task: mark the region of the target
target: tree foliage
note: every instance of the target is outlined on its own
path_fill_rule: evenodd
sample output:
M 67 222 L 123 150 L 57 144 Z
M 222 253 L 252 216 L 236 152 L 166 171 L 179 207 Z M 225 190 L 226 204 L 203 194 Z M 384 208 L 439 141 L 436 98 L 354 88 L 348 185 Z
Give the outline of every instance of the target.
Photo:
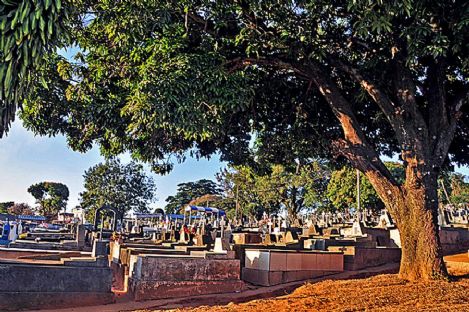
M 349 166 L 345 166 L 340 169 L 333 171 L 331 177 L 329 184 L 327 186 L 327 196 L 331 202 L 333 207 L 341 211 L 351 208 L 357 209 L 357 171 Z M 362 174 L 360 176 L 360 205 L 362 209 L 371 209 L 375 211 L 378 211 L 384 208 L 384 204 L 366 176 Z M 405 177 L 404 168 L 399 163 L 387 162 L 386 164 L 396 180 L 403 181 Z
M 451 172 L 442 176 L 439 182 L 440 182 L 441 188 L 439 192 L 440 201 L 445 204 L 452 204 L 457 206 L 461 204 L 469 204 L 469 182 L 467 182 L 467 177 L 462 174 Z
M 233 166 L 222 169 L 220 173 L 217 174 L 217 179 L 223 191 L 224 198 L 226 198 L 228 216 L 234 218 L 240 218 L 241 215 L 255 217 L 261 215 L 265 211 L 273 213 L 277 211 L 279 207 L 266 207 L 265 210 L 261 207 L 261 201 L 256 191 L 256 183 L 257 175 L 254 169 L 251 167 L 243 165 Z
M 293 166 L 293 171 L 288 170 L 288 166 L 278 165 L 271 165 L 263 172 L 258 172 L 251 167 L 243 166 L 235 166 L 229 169 L 224 170 L 217 176 L 224 189 L 225 196 L 233 199 L 238 202 L 239 215 L 242 214 L 260 217 L 264 211 L 269 214 L 274 214 L 280 212 L 280 210 L 285 209 L 292 222 L 295 221 L 298 214 L 305 209 L 314 209 L 323 208 L 328 204 L 325 195 L 326 188 L 330 177 L 330 172 L 326 165 L 319 162 L 313 162 L 309 164 Z
M 356 109 L 356 116 L 374 148 L 381 152 L 394 152 L 400 150 L 380 108 L 372 105 L 366 95 L 367 90 L 356 88 L 357 74 L 379 82 L 396 71 L 397 65 L 403 66 L 416 81 L 431 70 L 443 70 L 448 99 L 457 102 L 461 93 L 465 97 L 467 66 L 467 32 L 463 31 L 468 23 L 467 3 L 458 1 L 429 6 L 425 1 L 382 2 L 371 5 L 366 1 L 340 1 L 332 3 L 319 1 L 277 2 L 242 1 L 232 3 L 205 1 L 146 1 L 87 1 L 81 8 L 83 24 L 73 29 L 74 40 L 86 53 L 77 55 L 77 63 L 52 56 L 43 73 L 54 87 L 44 91 L 41 85 L 31 89 L 23 116 L 28 127 L 42 134 L 66 133 L 71 146 L 78 150 L 87 150 L 95 140 L 106 154 L 116 154 L 129 149 L 136 158 L 153 163 L 156 170 L 167 171 L 172 164 L 164 161 L 169 153 L 183 160 L 185 150 L 191 150 L 199 156 L 208 155 L 219 149 L 227 159 L 246 158 L 250 132 L 259 132 L 258 138 L 267 153 L 285 153 L 287 147 L 305 154 L 325 154 L 333 146 L 329 143 L 342 135 L 322 95 L 312 87 L 314 74 L 311 65 L 319 65 L 321 72 L 332 72 L 341 89 Z M 457 160 L 462 160 L 466 144 L 450 149 Z M 457 126 L 457 142 L 467 143 L 464 126 Z M 428 95 L 417 98 L 424 113 L 430 108 Z M 430 82 L 415 85 L 423 90 L 430 90 Z M 279 133 L 290 138 L 278 142 Z M 468 118 L 464 109 L 461 118 Z M 84 14 L 93 11 L 92 17 Z
M 55 0 L 1 0 L 0 5 L 0 29 L 1 33 L 0 48 L 0 139 L 8 129 L 10 122 L 14 120 L 16 109 L 22 102 L 27 93 L 28 89 L 40 84 L 47 89 L 46 80 L 34 71 L 39 68 L 49 53 L 53 53 L 59 47 L 64 46 L 69 40 L 70 34 L 66 26 L 69 22 L 69 15 L 73 9 L 73 1 Z
M 456 205 L 463 204 L 469 204 L 469 183 L 465 180 L 465 176 L 460 174 L 455 174 L 452 176 L 451 185 L 451 203 Z
M 9 201 L 11 202 L 1 202 L 0 205 L 0 213 L 8 213 L 8 210 L 7 209 L 15 204 L 13 201 Z
M 165 213 L 181 213 L 184 206 L 195 200 L 200 200 L 201 197 L 206 196 L 204 205 L 207 201 L 209 196 L 213 196 L 220 195 L 220 189 L 214 181 L 206 179 L 202 179 L 194 182 L 181 183 L 177 185 L 177 190 L 175 195 L 169 196 L 166 199 L 167 204 L 165 207 Z
M 48 217 L 52 217 L 58 214 L 62 209 L 65 210 L 69 196 L 69 191 L 68 187 L 64 184 L 56 182 L 42 182 L 32 185 L 28 188 L 28 192 L 35 198 L 38 205 L 35 209 L 42 215 Z
M 93 220 L 96 209 L 104 205 L 108 205 L 116 209 L 124 216 L 128 211 L 145 212 L 149 212 L 149 205 L 155 198 L 156 187 L 152 178 L 146 175 L 142 165 L 132 162 L 126 164 L 122 164 L 119 159 L 109 159 L 86 170 L 84 176 L 84 186 L 85 190 L 80 194 L 80 201 L 81 207 L 85 209 L 88 220 Z
M 8 212 L 9 214 L 18 215 L 33 215 L 34 213 L 32 207 L 26 203 L 16 203 L 14 204 L 8 208 Z

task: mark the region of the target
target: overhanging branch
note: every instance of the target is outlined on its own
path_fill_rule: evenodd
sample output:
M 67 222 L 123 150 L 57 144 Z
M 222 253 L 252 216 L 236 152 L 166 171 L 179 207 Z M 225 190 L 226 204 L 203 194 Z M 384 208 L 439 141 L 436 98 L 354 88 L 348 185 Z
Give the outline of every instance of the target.
M 436 165 L 441 166 L 445 159 L 448 152 L 450 146 L 453 140 L 457 127 L 462 114 L 461 110 L 463 106 L 469 104 L 469 90 L 465 90 L 465 91 L 459 94 L 450 106 L 452 113 L 451 113 L 448 126 L 442 129 L 439 134 L 433 153 L 435 159 L 434 161 Z

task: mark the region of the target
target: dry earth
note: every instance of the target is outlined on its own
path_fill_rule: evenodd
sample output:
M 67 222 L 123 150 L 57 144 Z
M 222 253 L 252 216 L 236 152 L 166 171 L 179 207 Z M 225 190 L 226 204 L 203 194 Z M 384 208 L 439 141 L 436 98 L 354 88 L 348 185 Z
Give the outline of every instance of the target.
M 224 306 L 204 306 L 196 308 L 179 309 L 173 311 L 215 312 L 240 311 L 259 311 L 266 312 L 273 311 L 277 312 L 286 311 L 391 311 L 469 311 L 469 272 L 453 271 L 454 279 L 450 282 L 439 281 L 435 282 L 410 283 L 398 279 L 397 275 L 387 274 L 364 279 L 358 279 L 337 281 L 329 280 L 312 284 L 307 284 L 297 289 L 291 294 L 275 298 L 256 300 L 238 304 L 231 303 Z

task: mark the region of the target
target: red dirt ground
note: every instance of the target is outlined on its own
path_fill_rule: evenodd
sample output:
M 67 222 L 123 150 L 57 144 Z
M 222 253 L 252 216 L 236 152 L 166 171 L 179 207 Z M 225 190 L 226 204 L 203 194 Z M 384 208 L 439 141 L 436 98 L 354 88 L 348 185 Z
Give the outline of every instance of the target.
M 231 311 L 235 312 L 254 311 L 270 312 L 295 311 L 364 311 L 394 312 L 409 311 L 449 311 L 469 311 L 469 271 L 449 271 L 454 277 L 451 282 L 443 281 L 438 281 L 415 283 L 408 282 L 398 279 L 397 275 L 391 274 L 381 275 L 364 279 L 340 280 L 329 280 L 312 284 L 307 284 L 297 289 L 291 294 L 275 298 L 256 300 L 238 304 L 231 303 L 223 306 L 204 306 L 196 308 L 184 308 L 173 311 L 214 312 L 226 312 Z
M 278 312 L 285 311 L 394 311 L 469 311 L 469 275 L 454 282 L 407 283 L 398 279 L 396 275 L 380 275 L 368 279 L 339 281 L 326 281 L 314 284 L 308 284 L 299 288 L 292 294 L 271 299 L 256 300 L 241 304 L 229 304 L 225 306 L 205 307 L 183 310 L 196 312 L 209 311 L 217 312 L 222 311 L 261 311 L 265 312 L 272 311 Z

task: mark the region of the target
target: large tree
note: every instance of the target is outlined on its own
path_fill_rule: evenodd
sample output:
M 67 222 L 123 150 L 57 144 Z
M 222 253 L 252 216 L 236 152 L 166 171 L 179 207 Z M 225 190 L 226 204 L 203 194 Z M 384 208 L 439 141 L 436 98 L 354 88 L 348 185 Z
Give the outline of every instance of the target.
M 69 196 L 69 191 L 68 187 L 64 184 L 56 182 L 41 182 L 36 184 L 32 185 L 28 188 L 28 192 L 35 198 L 37 206 L 36 209 L 40 214 L 50 218 L 55 217 L 61 210 L 65 210 Z
M 104 205 L 108 205 L 116 209 L 121 215 L 119 217 L 132 210 L 136 212 L 149 212 L 149 205 L 155 198 L 156 187 L 152 178 L 146 175 L 142 165 L 132 162 L 123 165 L 119 159 L 109 159 L 86 170 L 84 176 L 84 186 L 85 190 L 80 194 L 80 205 L 87 213 L 87 219 L 91 221 L 94 217 L 96 209 Z
M 184 206 L 190 203 L 199 199 L 200 201 L 200 197 L 207 195 L 220 195 L 221 193 L 219 188 L 215 182 L 211 180 L 206 179 L 202 179 L 194 182 L 189 182 L 181 183 L 177 185 L 177 190 L 175 195 L 168 196 L 166 199 L 167 205 L 166 203 L 165 209 L 166 213 L 181 213 Z M 205 202 L 210 201 L 207 196 Z
M 23 99 L 25 124 L 39 134 L 65 133 L 73 149 L 85 150 L 98 143 L 104 153 L 116 154 L 129 149 L 136 158 L 153 163 L 155 169 L 171 169 L 166 156 L 175 154 L 180 160 L 188 149 L 201 157 L 220 151 L 225 159 L 236 161 L 247 157 L 251 132 L 264 142 L 264 152 L 268 153 L 272 145 L 279 154 L 286 153 L 280 147 L 290 146 L 289 156 L 341 156 L 365 174 L 392 215 L 400 231 L 402 244 L 400 276 L 409 280 L 439 278 L 447 276 L 442 256 L 437 223 L 437 179 L 442 167 L 449 162 L 467 163 L 469 159 L 468 132 L 468 39 L 469 2 L 461 0 L 450 1 L 400 0 L 371 2 L 367 0 L 311 1 L 239 1 L 90 0 L 74 3 L 81 19 L 71 19 L 72 37 L 85 53 L 79 54 L 75 63 L 53 55 L 36 71 L 37 79 L 46 83 L 32 85 Z M 404 184 L 396 181 L 379 157 L 383 154 L 399 153 L 405 167 L 406 177 Z M 289 137 L 277 143 L 277 137 Z

